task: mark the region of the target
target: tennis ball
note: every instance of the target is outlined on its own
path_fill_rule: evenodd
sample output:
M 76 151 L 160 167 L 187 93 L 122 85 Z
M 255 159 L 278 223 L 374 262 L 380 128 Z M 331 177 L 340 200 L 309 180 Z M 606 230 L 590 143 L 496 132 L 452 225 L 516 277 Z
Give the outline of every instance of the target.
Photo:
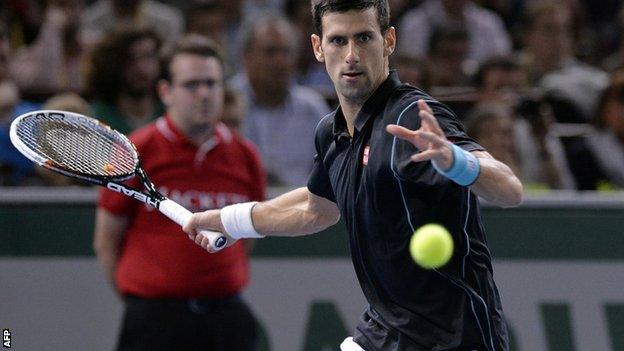
M 415 231 L 410 241 L 410 253 L 415 262 L 424 268 L 429 269 L 439 268 L 449 261 L 453 252 L 453 241 L 449 232 L 441 225 L 432 223 L 424 225 Z
M 106 163 L 103 167 L 105 172 L 107 173 L 111 173 L 115 170 L 115 166 L 114 165 L 110 163 Z

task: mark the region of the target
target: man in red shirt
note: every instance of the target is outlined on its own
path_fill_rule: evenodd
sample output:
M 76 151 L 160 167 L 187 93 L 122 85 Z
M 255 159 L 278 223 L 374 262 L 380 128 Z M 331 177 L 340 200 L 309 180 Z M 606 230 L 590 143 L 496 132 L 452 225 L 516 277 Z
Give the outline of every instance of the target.
M 189 241 L 179 226 L 151 208 L 122 195 L 102 189 L 97 211 L 94 238 L 94 248 L 107 276 L 124 299 L 126 309 L 117 350 L 255 350 L 256 326 L 254 317 L 239 295 L 250 277 L 245 243 L 238 243 L 212 256 Z M 191 36 L 180 41 L 165 65 L 166 77 L 158 84 L 158 92 L 167 109 L 165 116 L 132 134 L 129 138 L 136 144 L 144 168 L 162 193 L 192 211 L 218 208 L 235 203 L 263 199 L 265 195 L 265 175 L 254 147 L 217 121 L 222 111 L 224 94 L 223 60 L 211 42 L 203 37 Z

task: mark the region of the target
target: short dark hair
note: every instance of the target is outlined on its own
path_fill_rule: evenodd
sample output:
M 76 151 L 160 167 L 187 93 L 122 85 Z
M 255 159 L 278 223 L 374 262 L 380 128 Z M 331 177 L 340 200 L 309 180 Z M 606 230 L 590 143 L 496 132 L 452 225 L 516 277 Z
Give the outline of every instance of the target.
M 370 8 L 375 8 L 377 11 L 377 18 L 382 33 L 385 33 L 390 26 L 390 13 L 388 0 L 312 0 L 312 9 L 313 21 L 316 32 L 320 35 L 322 34 L 322 18 L 325 13 L 337 13 L 346 12 L 352 10 L 366 10 Z
M 215 58 L 219 63 L 222 69 L 224 68 L 224 61 L 223 56 L 217 44 L 211 39 L 205 36 L 198 34 L 187 34 L 179 40 L 170 52 L 163 58 L 162 79 L 169 81 L 171 81 L 170 65 L 175 56 L 182 54 L 189 54 L 201 56 L 207 58 Z

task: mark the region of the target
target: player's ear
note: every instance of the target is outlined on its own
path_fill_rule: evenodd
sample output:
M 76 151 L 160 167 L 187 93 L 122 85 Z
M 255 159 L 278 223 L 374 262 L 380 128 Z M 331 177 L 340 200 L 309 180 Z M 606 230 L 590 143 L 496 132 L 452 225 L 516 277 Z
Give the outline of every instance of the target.
M 395 28 L 391 26 L 387 29 L 385 34 L 384 37 L 384 56 L 389 56 L 394 52 L 396 44 L 396 32 Z
M 311 42 L 316 59 L 320 62 L 324 62 L 325 60 L 324 55 L 321 44 L 321 38 L 320 36 L 316 34 L 312 34 L 311 37 Z

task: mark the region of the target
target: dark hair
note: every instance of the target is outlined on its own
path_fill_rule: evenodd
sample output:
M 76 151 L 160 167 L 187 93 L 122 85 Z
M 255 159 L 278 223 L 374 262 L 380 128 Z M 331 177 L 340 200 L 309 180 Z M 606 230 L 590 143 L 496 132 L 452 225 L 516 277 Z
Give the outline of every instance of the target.
M 390 25 L 390 13 L 388 0 L 312 0 L 312 9 L 313 21 L 316 32 L 320 35 L 322 34 L 322 18 L 325 13 L 337 13 L 346 12 L 352 10 L 366 10 L 370 8 L 375 8 L 377 11 L 377 18 L 382 33 L 386 32 Z
M 486 75 L 490 72 L 494 70 L 501 70 L 509 72 L 512 71 L 521 70 L 522 68 L 518 60 L 511 56 L 494 56 L 489 58 L 480 65 L 477 71 L 474 76 L 473 80 L 474 86 L 478 88 L 482 88 L 485 82 Z
M 309 9 L 309 0 L 286 0 L 284 3 L 284 12 L 287 17 L 291 20 L 293 20 L 296 14 L 299 7 L 304 6 Z
M 196 55 L 207 58 L 215 58 L 219 63 L 222 69 L 224 68 L 224 60 L 222 54 L 217 45 L 213 40 L 205 36 L 198 34 L 187 34 L 179 40 L 170 52 L 164 58 L 162 68 L 162 79 L 170 81 L 171 79 L 170 65 L 175 56 L 182 54 L 187 54 Z
M 130 49 L 133 44 L 144 39 L 152 39 L 156 44 L 156 50 L 159 51 L 161 46 L 161 41 L 157 34 L 151 29 L 145 28 L 138 29 L 125 27 L 116 30 L 107 35 L 104 39 L 97 44 L 92 51 L 89 68 L 86 75 L 87 92 L 90 98 L 97 99 L 107 103 L 115 104 L 118 96 L 124 84 L 124 71 L 128 63 L 132 61 Z

